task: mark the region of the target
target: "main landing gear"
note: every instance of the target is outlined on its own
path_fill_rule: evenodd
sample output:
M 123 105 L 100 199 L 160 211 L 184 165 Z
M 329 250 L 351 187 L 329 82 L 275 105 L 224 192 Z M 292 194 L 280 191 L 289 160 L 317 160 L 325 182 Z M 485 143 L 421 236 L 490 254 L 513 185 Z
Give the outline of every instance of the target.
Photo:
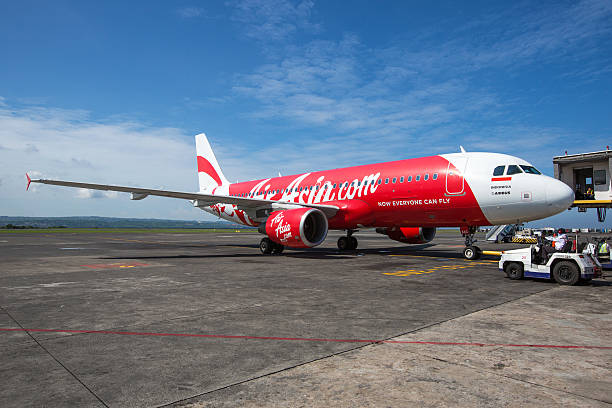
M 353 250 L 357 249 L 358 243 L 357 239 L 351 235 L 356 231 L 354 230 L 347 230 L 347 236 L 345 237 L 340 237 L 337 242 L 338 249 L 342 251 L 347 250 Z
M 472 244 L 477 240 L 473 238 L 476 231 L 476 227 L 472 226 L 468 227 L 461 227 L 461 232 L 465 239 L 465 243 L 466 247 L 464 249 L 463 254 L 466 259 L 471 260 L 475 260 L 480 258 L 482 252 L 479 247 Z
M 267 237 L 265 237 L 260 241 L 260 245 L 259 245 L 261 253 L 266 255 L 271 254 L 279 254 L 283 252 L 284 248 L 284 246 L 275 242 L 271 240 Z

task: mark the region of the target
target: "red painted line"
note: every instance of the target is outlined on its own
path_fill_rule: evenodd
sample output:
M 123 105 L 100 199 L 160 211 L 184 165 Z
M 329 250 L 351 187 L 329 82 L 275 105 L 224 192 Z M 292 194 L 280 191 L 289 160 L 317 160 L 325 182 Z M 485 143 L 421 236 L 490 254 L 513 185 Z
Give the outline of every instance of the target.
M 95 330 L 40 329 L 0 328 L 1 332 L 41 332 L 81 334 L 79 333 L 124 335 L 139 336 L 180 337 L 210 338 L 233 339 L 264 340 L 289 341 L 335 342 L 352 343 L 376 343 L 399 344 L 453 345 L 460 346 L 495 347 L 516 347 L 539 348 L 576 349 L 589 349 L 612 350 L 612 346 L 567 345 L 533 344 L 515 344 L 493 343 L 457 342 L 419 341 L 385 340 L 361 339 L 341 339 L 319 338 L 280 337 L 260 336 L 232 335 L 199 334 L 181 333 L 132 332 Z
M 511 181 L 512 177 L 494 177 L 490 180 L 493 181 Z

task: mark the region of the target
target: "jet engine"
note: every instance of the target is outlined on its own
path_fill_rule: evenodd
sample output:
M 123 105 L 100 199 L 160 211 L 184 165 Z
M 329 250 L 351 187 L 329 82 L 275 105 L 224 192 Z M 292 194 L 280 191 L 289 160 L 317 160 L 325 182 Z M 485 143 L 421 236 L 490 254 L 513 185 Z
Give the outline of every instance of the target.
M 328 230 L 328 222 L 324 213 L 318 209 L 308 208 L 295 208 L 297 209 L 283 210 L 272 212 L 265 223 L 265 232 L 271 240 L 284 246 L 299 248 L 313 247 L 319 245 L 325 240 Z
M 386 235 L 391 239 L 404 243 L 413 244 L 421 244 L 429 242 L 434 239 L 436 232 L 436 227 L 393 227 L 391 228 L 377 228 L 376 232 Z

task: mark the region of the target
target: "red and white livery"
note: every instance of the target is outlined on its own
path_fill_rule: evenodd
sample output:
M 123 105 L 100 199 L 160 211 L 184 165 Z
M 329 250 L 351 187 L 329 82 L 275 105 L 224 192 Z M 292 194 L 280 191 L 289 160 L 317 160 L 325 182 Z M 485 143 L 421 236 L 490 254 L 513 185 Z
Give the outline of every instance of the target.
M 556 179 L 543 175 L 529 163 L 519 158 L 504 154 L 463 151 L 455 153 L 314 172 L 230 184 L 223 174 L 206 136 L 200 133 L 196 138 L 199 192 L 193 193 L 42 179 L 28 178 L 28 182 L 132 193 L 132 200 L 140 200 L 150 195 L 189 199 L 195 206 L 226 220 L 258 228 L 265 236 L 259 245 L 263 253 L 281 252 L 284 247 L 305 248 L 317 246 L 324 241 L 329 229 L 348 231 L 346 236 L 338 240 L 339 249 L 355 249 L 358 245 L 353 233 L 359 229 L 372 228 L 394 240 L 410 244 L 426 243 L 434 239 L 436 227 L 459 227 L 466 238 L 465 256 L 470 259 L 478 258 L 480 251 L 473 243 L 473 235 L 478 226 L 518 223 L 547 217 L 566 210 L 574 201 L 574 193 L 568 186 Z

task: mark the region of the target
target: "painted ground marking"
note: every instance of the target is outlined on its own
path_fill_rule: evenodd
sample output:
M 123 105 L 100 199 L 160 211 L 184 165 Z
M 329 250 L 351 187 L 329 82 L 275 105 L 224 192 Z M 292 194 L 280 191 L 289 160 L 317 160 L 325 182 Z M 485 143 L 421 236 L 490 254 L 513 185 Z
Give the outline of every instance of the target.
M 256 336 L 240 335 L 204 334 L 178 333 L 148 332 L 135 332 L 92 330 L 46 329 L 6 328 L 0 328 L 0 332 L 37 332 L 83 334 L 129 335 L 134 336 L 185 337 L 227 339 L 261 340 L 280 341 L 299 341 L 322 342 L 361 343 L 369 343 L 408 344 L 437 345 L 467 346 L 486 347 L 515 347 L 538 348 L 571 349 L 589 349 L 612 350 L 612 346 L 576 345 L 532 344 L 477 343 L 478 342 L 454 342 L 432 341 L 422 341 L 371 339 L 346 339 L 324 338 L 288 337 Z
M 145 266 L 151 266 L 150 264 L 135 262 L 133 263 L 121 263 L 99 264 L 91 264 L 81 265 L 79 266 L 95 269 L 106 269 L 125 268 L 129 268 Z
M 433 266 L 433 267 L 421 269 L 408 269 L 391 272 L 383 273 L 384 275 L 395 276 L 400 276 L 402 277 L 416 275 L 428 274 L 436 272 L 436 271 L 454 269 L 464 269 L 472 267 L 472 265 L 489 265 L 487 261 L 477 262 L 471 261 L 470 264 L 448 265 Z

